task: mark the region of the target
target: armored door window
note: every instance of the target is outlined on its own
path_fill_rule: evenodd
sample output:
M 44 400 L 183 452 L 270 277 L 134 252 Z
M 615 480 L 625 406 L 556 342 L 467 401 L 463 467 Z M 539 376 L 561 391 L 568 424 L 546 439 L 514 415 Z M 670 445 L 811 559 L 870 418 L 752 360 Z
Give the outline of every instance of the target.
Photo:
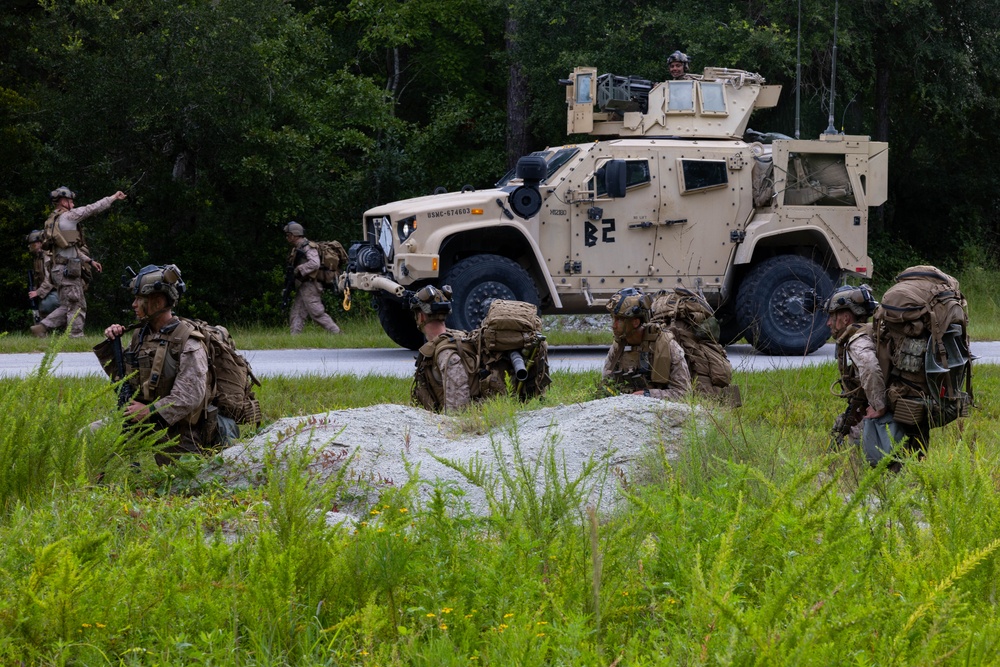
M 668 90 L 668 113 L 694 113 L 695 110 L 694 103 L 695 96 L 694 91 L 694 81 L 683 80 L 685 81 L 671 81 L 667 82 Z
M 855 194 L 847 168 L 844 154 L 822 154 L 790 153 L 788 160 L 789 167 L 786 176 L 786 182 L 783 189 L 784 203 L 791 206 L 856 206 Z
M 592 74 L 578 74 L 576 78 L 576 104 L 593 104 L 592 81 Z
M 650 183 L 651 179 L 650 166 L 648 160 L 626 160 L 626 190 L 633 189 L 632 188 Z M 604 177 L 604 169 L 603 165 L 596 173 L 596 197 L 602 197 L 607 196 L 606 180 Z M 590 189 L 594 190 L 595 186 L 594 179 L 591 179 Z
M 681 194 L 702 191 L 727 185 L 728 181 L 728 168 L 725 160 L 703 160 L 679 159 L 680 184 Z
M 709 115 L 727 115 L 728 113 L 726 102 L 725 87 L 723 83 L 719 82 L 703 82 L 699 83 L 701 108 L 701 113 Z

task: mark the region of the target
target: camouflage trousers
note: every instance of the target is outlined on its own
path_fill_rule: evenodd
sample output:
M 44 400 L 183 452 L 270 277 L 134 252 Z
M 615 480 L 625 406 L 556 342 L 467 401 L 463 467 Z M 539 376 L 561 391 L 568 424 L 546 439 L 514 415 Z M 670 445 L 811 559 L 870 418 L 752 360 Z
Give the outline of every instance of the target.
M 66 326 L 68 322 L 72 321 L 70 336 L 75 337 L 80 337 L 84 335 L 84 325 L 86 317 L 87 306 L 84 294 L 84 282 L 82 278 L 68 278 L 63 276 L 63 266 L 54 266 L 51 275 L 51 280 L 57 291 L 59 306 L 40 322 L 49 330 L 61 329 Z
M 318 282 L 312 281 L 305 281 L 298 286 L 290 312 L 290 331 L 293 335 L 302 333 L 307 319 L 311 319 L 330 333 L 340 333 L 340 329 L 334 321 L 325 311 L 321 297 L 322 289 Z

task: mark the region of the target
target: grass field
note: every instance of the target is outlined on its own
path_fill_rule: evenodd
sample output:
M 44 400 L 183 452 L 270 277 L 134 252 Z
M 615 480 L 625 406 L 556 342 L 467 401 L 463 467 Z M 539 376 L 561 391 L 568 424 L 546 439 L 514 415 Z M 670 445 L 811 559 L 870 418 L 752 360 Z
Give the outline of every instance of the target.
M 977 368 L 977 407 L 969 418 L 934 432 L 928 458 L 907 463 L 899 475 L 869 469 L 854 451 L 828 452 L 828 427 L 841 406 L 827 391 L 836 369 L 827 366 L 737 376 L 746 404 L 735 412 L 716 408 L 711 429 L 691 429 L 685 456 L 668 464 L 654 441 L 625 511 L 581 516 L 562 479 L 546 477 L 546 494 L 525 498 L 526 479 L 509 481 L 510 512 L 484 519 L 465 515 L 454 489 L 440 486 L 428 501 L 420 501 L 411 480 L 386 489 L 357 530 L 326 526 L 322 512 L 337 505 L 338 484 L 313 485 L 301 465 L 270 473 L 263 487 L 238 491 L 194 478 L 206 465 L 196 458 L 162 470 L 150 464 L 149 440 L 108 428 L 83 438 L 78 433 L 89 421 L 113 413 L 111 391 L 97 379 L 32 378 L 0 381 L 0 409 L 6 417 L 0 440 L 0 664 L 79 665 L 832 665 L 995 665 L 1000 635 L 997 611 L 1000 537 L 1000 408 L 996 399 L 1000 368 Z M 267 418 L 407 400 L 409 382 L 396 378 L 314 378 L 269 379 L 259 393 Z M 589 397 L 597 373 L 556 374 L 547 403 L 581 402 Z M 466 418 L 483 423 L 517 407 L 477 407 Z

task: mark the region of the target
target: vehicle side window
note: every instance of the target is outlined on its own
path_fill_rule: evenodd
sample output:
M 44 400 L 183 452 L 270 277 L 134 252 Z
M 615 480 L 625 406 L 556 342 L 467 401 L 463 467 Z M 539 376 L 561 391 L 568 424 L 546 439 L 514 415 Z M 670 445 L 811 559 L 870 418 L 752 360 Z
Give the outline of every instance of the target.
M 728 185 L 728 170 L 726 160 L 702 160 L 680 159 L 681 187 L 681 194 L 705 190 Z
M 626 190 L 630 189 L 634 187 L 650 183 L 651 179 L 650 165 L 648 160 L 626 160 Z M 599 197 L 607 196 L 606 182 L 604 176 L 604 169 L 603 165 L 596 173 L 596 196 Z M 594 190 L 594 180 L 592 179 L 589 189 Z
M 856 199 L 846 166 L 845 156 L 838 154 L 822 154 L 790 153 L 788 161 L 789 167 L 783 192 L 785 205 L 796 206 L 856 206 Z

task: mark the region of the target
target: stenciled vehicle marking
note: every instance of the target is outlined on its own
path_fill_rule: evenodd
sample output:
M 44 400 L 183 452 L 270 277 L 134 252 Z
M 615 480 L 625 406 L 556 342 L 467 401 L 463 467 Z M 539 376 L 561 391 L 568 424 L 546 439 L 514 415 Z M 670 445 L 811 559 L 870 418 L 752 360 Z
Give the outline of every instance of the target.
M 434 211 L 428 212 L 427 217 L 430 219 L 456 216 L 461 215 L 469 215 L 471 212 L 471 208 L 462 208 L 458 209 L 453 209 L 441 211 Z

